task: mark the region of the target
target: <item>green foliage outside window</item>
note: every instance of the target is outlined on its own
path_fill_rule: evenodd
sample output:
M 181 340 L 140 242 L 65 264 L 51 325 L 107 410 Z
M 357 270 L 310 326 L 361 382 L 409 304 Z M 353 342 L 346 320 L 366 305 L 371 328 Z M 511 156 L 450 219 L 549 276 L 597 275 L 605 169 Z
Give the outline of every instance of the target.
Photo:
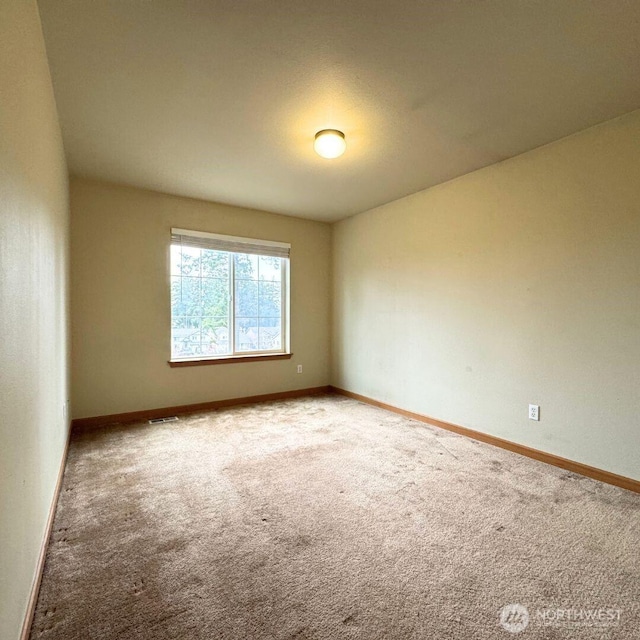
M 177 357 L 188 357 L 202 355 L 223 355 L 231 352 L 231 310 L 235 319 L 235 351 L 276 351 L 282 347 L 281 323 L 282 295 L 282 260 L 276 257 L 251 255 L 185 247 L 174 245 L 171 252 L 172 356 Z M 235 309 L 229 309 L 235 288 Z M 233 260 L 234 283 L 230 281 Z

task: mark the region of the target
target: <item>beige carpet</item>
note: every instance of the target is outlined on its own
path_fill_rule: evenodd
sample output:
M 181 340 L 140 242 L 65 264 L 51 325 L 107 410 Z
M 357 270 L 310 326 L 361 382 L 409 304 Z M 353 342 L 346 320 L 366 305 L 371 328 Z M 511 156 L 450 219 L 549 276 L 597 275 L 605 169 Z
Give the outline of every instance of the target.
M 640 638 L 640 496 L 340 397 L 323 396 L 241 407 L 192 416 L 162 426 L 128 425 L 79 434 L 73 438 L 32 633 L 31 640 L 200 639 L 453 639 L 460 640 L 526 638 Z M 508 603 L 526 606 L 530 623 L 519 636 L 513 633 L 527 622 L 522 608 L 507 611 L 502 627 L 499 612 Z M 592 610 L 598 610 L 598 626 L 586 626 L 584 616 L 594 621 Z

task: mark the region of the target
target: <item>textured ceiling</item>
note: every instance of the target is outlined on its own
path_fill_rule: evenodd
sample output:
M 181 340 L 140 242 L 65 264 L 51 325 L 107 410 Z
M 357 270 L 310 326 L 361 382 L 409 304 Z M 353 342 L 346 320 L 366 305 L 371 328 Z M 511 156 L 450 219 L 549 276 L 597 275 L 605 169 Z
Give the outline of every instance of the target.
M 615 0 L 353 0 L 349 1 L 271 0 L 41 0 L 40 9 L 67 154 L 71 173 L 183 195 L 322 220 L 337 220 L 515 155 L 640 107 L 640 2 Z M 348 151 L 338 160 L 323 160 L 313 152 L 313 135 L 321 128 L 339 128 L 346 133 Z

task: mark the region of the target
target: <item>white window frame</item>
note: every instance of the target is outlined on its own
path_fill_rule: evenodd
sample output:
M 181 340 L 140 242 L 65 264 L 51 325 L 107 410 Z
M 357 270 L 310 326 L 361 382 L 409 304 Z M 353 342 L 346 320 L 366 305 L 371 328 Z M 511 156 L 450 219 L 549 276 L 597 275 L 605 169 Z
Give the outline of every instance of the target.
M 234 252 L 216 248 L 212 249 L 227 253 L 229 257 L 229 289 L 230 293 L 229 306 L 229 337 L 230 349 L 228 353 L 215 355 L 201 355 L 182 357 L 173 355 L 172 329 L 170 329 L 170 363 L 185 363 L 211 361 L 238 360 L 272 356 L 282 356 L 291 355 L 290 344 L 290 261 L 288 254 L 291 245 L 285 243 L 181 229 L 172 229 L 172 239 L 169 245 L 169 283 L 173 275 L 171 271 L 171 247 L 175 244 L 173 236 L 185 236 L 202 239 L 205 243 L 210 240 L 216 243 L 228 244 L 237 248 Z M 236 351 L 236 311 L 235 307 L 236 293 L 235 262 L 234 255 L 246 253 L 267 256 L 271 253 L 259 254 L 259 247 L 264 247 L 266 251 L 275 250 L 286 250 L 287 256 L 275 256 L 281 259 L 281 348 L 269 350 Z M 170 314 L 171 320 L 170 327 L 173 327 L 173 314 L 170 300 Z M 251 247 L 250 251 L 242 251 L 242 246 Z M 171 293 L 171 284 L 168 289 Z

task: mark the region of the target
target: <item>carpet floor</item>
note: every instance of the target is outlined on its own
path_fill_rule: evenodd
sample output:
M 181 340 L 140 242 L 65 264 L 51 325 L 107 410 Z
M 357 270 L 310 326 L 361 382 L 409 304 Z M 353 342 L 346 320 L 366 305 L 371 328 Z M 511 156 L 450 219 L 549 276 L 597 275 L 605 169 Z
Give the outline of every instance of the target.
M 478 640 L 508 638 L 640 639 L 640 496 L 346 398 L 321 396 L 219 410 L 185 417 L 174 423 L 115 426 L 73 435 L 31 635 L 31 640 L 214 640 L 391 639 Z

